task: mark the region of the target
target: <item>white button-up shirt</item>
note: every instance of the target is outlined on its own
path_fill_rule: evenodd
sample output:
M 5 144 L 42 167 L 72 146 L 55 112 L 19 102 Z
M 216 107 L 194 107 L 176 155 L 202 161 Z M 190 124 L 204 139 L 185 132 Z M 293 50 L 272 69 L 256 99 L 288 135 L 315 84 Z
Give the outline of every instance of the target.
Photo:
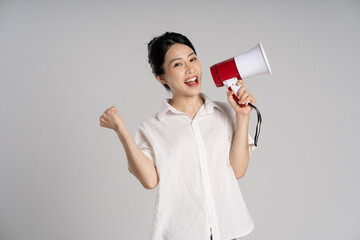
M 228 103 L 224 102 L 211 101 L 207 96 L 202 93 L 200 95 L 205 101 L 193 119 L 187 114 L 176 109 L 169 104 L 169 99 L 164 99 L 163 103 L 159 112 L 142 123 L 137 130 L 135 136 L 135 142 L 146 156 L 150 159 L 157 168 L 159 178 L 159 182 L 152 227 L 151 240 L 209 240 L 212 232 L 213 240 L 230 240 L 250 233 L 254 229 L 254 224 L 249 214 L 233 170 L 230 164 L 229 157 L 230 149 L 234 135 L 236 118 L 234 111 Z M 250 153 L 256 148 L 253 143 L 253 138 L 249 136 L 249 149 Z

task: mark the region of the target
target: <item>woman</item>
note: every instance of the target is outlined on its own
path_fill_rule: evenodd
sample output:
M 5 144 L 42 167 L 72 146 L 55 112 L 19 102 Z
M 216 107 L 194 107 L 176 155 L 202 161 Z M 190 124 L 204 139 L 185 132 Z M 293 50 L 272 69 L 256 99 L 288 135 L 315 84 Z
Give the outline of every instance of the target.
M 117 108 L 114 106 L 106 110 L 100 118 L 100 126 L 115 130 L 125 150 L 128 162 L 128 169 L 141 183 L 146 189 L 152 189 L 159 185 L 156 202 L 151 239 L 156 240 L 198 240 L 211 239 L 215 240 L 232 239 L 245 235 L 253 230 L 254 224 L 249 214 L 238 185 L 237 180 L 244 176 L 248 165 L 249 155 L 255 148 L 253 140 L 248 134 L 249 115 L 252 110 L 251 106 L 241 107 L 234 101 L 231 90 L 227 92 L 228 103 L 213 101 L 201 92 L 202 73 L 201 66 L 194 47 L 186 37 L 178 33 L 167 32 L 162 35 L 154 38 L 148 45 L 148 52 L 149 62 L 155 77 L 164 87 L 172 93 L 172 98 L 164 100 L 159 112 L 142 123 L 137 130 L 134 141 L 126 128 L 123 120 L 117 113 Z M 243 84 L 238 92 L 239 102 L 243 104 L 249 101 L 255 105 L 255 99 L 241 80 L 236 84 Z

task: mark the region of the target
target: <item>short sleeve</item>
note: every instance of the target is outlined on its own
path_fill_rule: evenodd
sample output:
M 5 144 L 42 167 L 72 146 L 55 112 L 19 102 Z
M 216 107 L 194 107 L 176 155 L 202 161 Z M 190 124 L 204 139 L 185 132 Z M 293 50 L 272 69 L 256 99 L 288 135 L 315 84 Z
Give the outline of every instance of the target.
M 155 166 L 156 166 L 155 156 L 153 148 L 149 140 L 149 139 L 144 132 L 145 132 L 142 128 L 138 128 L 136 131 L 135 136 L 135 142 L 140 149 L 144 154 L 147 157 L 152 161 Z
M 226 114 L 227 121 L 226 119 L 228 135 L 228 137 L 231 144 L 232 144 L 234 138 L 235 132 L 236 120 L 236 116 L 235 112 L 230 105 L 230 104 L 227 103 L 224 110 L 224 114 Z M 249 153 L 250 155 L 256 148 L 256 147 L 254 143 L 254 139 L 248 134 Z

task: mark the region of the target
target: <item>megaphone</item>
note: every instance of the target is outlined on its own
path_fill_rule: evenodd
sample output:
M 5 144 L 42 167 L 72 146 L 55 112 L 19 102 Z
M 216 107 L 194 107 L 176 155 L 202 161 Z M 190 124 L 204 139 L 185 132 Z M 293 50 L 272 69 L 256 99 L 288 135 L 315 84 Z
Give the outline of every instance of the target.
M 238 80 L 243 79 L 260 74 L 271 74 L 272 72 L 267 58 L 265 52 L 261 43 L 260 43 L 252 49 L 240 55 L 226 60 L 216 64 L 210 67 L 211 74 L 215 84 L 217 87 L 221 87 L 225 85 L 229 90 L 234 92 L 233 97 L 237 104 L 238 104 L 242 107 L 249 105 L 255 109 L 257 113 L 258 119 L 254 141 L 254 145 L 257 146 L 258 136 L 259 136 L 262 119 L 261 115 L 259 111 L 255 106 L 250 103 L 250 101 L 244 104 L 240 104 L 237 95 L 239 88 L 240 90 L 241 85 L 237 86 L 236 84 Z
M 241 86 L 242 85 L 236 86 L 236 82 L 241 79 L 243 79 L 260 74 L 271 74 L 272 72 L 267 58 L 263 47 L 261 43 L 250 50 L 240 55 L 226 60 L 216 64 L 210 67 L 211 74 L 215 84 L 217 87 L 221 87 L 225 85 L 230 91 L 234 91 L 233 97 L 236 102 L 240 101 L 239 100 L 236 95 Z M 240 106 L 247 106 L 249 103 Z

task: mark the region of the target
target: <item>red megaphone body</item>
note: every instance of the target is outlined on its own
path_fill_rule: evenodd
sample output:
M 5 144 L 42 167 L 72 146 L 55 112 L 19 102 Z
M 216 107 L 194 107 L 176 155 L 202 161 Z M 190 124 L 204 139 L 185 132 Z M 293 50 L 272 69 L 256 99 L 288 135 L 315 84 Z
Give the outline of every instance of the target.
M 225 85 L 230 91 L 234 91 L 233 97 L 236 102 L 240 101 L 239 100 L 236 95 L 241 85 L 236 86 L 236 82 L 241 79 L 260 74 L 265 73 L 272 74 L 271 69 L 264 50 L 260 42 L 257 46 L 247 52 L 235 57 L 226 60 L 216 64 L 210 67 L 211 74 L 215 84 L 217 87 L 221 87 Z M 240 106 L 245 106 L 249 103 L 244 104 Z

